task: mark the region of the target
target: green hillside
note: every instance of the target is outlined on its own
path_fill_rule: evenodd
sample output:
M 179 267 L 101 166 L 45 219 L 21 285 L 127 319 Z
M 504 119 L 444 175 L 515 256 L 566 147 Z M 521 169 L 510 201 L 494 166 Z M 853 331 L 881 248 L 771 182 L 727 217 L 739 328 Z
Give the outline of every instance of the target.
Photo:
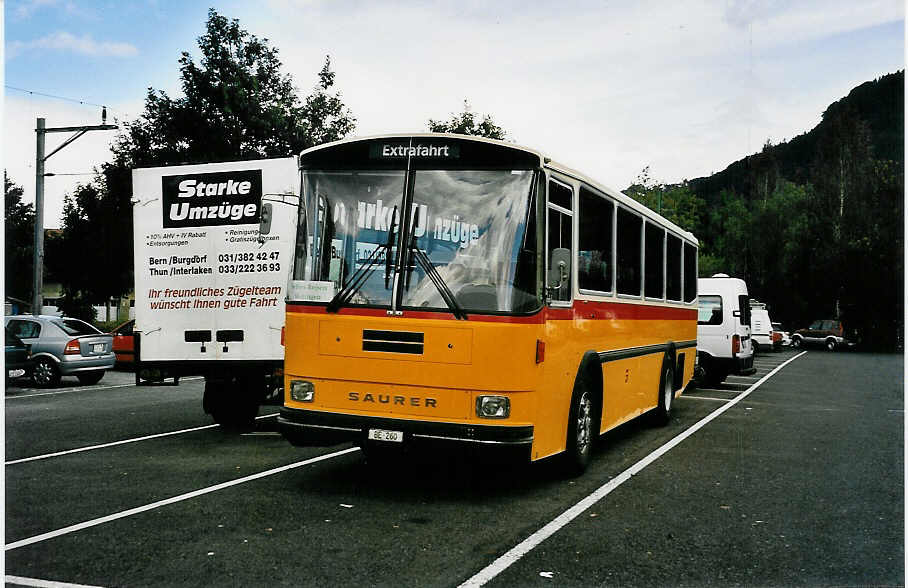
M 901 345 L 903 312 L 904 152 L 904 70 L 858 85 L 848 95 L 828 106 L 819 125 L 787 142 L 764 146 L 762 151 L 735 162 L 719 173 L 670 186 L 632 185 L 626 192 L 650 206 L 661 202 L 663 214 L 695 233 L 701 241 L 700 276 L 721 272 L 747 280 L 752 297 L 769 304 L 772 317 L 794 330 L 817 318 L 841 318 L 849 328 L 857 329 L 866 347 L 888 349 Z
M 750 195 L 760 191 L 754 183 L 767 171 L 774 172 L 777 176 L 796 183 L 805 183 L 810 181 L 818 153 L 818 146 L 834 138 L 838 120 L 856 118 L 865 124 L 872 153 L 876 159 L 904 162 L 904 70 L 858 85 L 845 97 L 829 105 L 823 114 L 821 122 L 811 130 L 792 139 L 766 148 L 761 152 L 732 163 L 725 169 L 710 176 L 690 180 L 691 189 L 709 203 L 714 203 L 723 190 L 731 190 L 740 195 Z

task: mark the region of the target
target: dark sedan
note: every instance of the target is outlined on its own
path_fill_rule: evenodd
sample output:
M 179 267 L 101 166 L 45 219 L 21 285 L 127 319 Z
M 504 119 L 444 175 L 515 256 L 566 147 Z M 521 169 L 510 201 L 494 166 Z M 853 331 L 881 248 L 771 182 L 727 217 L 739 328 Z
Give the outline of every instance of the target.
M 26 344 L 18 337 L 5 328 L 5 358 L 6 380 L 29 375 L 31 367 L 30 358 L 30 346 Z

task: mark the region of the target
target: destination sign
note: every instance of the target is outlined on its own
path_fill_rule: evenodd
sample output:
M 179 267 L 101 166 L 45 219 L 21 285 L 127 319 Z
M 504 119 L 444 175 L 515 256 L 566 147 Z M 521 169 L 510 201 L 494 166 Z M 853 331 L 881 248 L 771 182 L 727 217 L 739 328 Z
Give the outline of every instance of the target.
M 432 159 L 456 159 L 460 157 L 460 145 L 423 143 L 412 144 L 377 143 L 370 145 L 370 159 L 402 159 L 409 158 Z

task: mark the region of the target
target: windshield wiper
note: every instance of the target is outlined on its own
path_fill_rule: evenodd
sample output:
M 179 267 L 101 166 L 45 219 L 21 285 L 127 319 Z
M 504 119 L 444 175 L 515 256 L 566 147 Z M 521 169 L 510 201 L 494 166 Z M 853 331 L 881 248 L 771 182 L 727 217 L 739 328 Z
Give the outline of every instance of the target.
M 388 288 L 390 272 L 390 258 L 393 245 L 394 223 L 397 213 L 397 206 L 395 206 L 391 217 L 392 221 L 388 231 L 387 241 L 383 244 L 378 244 L 362 266 L 352 274 L 346 286 L 335 295 L 325 308 L 327 312 L 336 313 L 342 306 L 346 305 L 353 296 L 364 284 L 374 265 L 379 261 L 379 251 L 385 251 L 386 264 L 385 287 Z
M 410 251 L 412 255 L 423 269 L 426 274 L 435 286 L 454 316 L 460 320 L 469 320 L 466 313 L 456 300 L 454 295 L 436 268 L 426 254 L 413 243 L 410 247 Z M 409 273 L 406 281 L 409 283 Z M 408 273 L 412 269 L 408 267 Z

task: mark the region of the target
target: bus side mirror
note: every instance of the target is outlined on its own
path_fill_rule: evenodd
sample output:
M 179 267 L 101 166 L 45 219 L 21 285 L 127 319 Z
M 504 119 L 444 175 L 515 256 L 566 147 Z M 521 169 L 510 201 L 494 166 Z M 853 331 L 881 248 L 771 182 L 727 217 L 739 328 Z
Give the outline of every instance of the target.
M 261 209 L 259 229 L 259 236 L 269 234 L 271 230 L 271 226 L 273 210 L 273 205 L 269 202 L 261 202 Z
M 552 288 L 559 288 L 569 279 L 571 268 L 571 256 L 569 248 L 557 248 L 552 250 L 550 257 L 550 267 L 548 273 L 548 286 Z

